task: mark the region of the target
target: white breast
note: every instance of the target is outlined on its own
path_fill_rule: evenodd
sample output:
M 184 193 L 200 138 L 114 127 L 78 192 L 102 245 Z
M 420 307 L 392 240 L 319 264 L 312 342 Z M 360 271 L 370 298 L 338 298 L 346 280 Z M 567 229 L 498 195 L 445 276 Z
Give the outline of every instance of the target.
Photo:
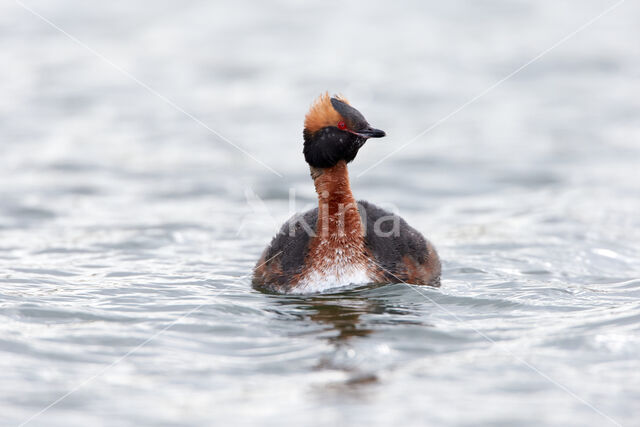
M 310 271 L 300 281 L 297 286 L 292 289 L 290 293 L 308 293 L 321 292 L 333 288 L 341 287 L 356 284 L 365 284 L 373 281 L 364 265 L 351 263 L 351 257 L 346 256 L 338 250 L 334 257 L 324 258 L 318 267 Z

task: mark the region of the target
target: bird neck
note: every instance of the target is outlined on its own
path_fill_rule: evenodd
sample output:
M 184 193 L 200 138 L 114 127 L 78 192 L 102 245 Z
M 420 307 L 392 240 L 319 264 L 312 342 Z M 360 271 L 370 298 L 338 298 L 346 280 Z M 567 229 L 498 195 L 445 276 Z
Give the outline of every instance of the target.
M 362 225 L 356 202 L 351 191 L 346 161 L 341 160 L 336 165 L 329 168 L 310 168 L 318 198 L 319 207 L 316 234 L 322 240 L 355 240 L 362 239 L 363 233 Z

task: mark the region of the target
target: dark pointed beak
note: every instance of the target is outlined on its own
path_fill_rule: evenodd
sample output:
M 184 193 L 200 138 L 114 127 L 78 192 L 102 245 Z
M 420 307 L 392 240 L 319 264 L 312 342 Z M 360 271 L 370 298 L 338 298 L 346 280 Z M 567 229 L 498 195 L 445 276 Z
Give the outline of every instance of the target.
M 370 127 L 367 127 L 367 128 L 357 131 L 357 134 L 363 137 L 368 138 L 380 138 L 386 136 L 386 134 L 384 131 Z

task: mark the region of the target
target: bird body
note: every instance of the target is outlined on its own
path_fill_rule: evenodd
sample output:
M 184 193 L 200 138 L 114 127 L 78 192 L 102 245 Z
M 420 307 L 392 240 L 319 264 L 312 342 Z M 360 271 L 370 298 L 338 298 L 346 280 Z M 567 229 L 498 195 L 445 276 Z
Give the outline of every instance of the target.
M 411 227 L 400 217 L 364 201 L 356 202 L 350 187 L 347 165 L 356 155 L 368 138 L 386 136 L 383 131 L 371 128 L 360 112 L 349 105 L 345 99 L 323 95 L 313 105 L 305 120 L 304 139 L 304 155 L 310 166 L 318 199 L 318 208 L 296 215 L 285 223 L 261 256 L 254 269 L 253 283 L 256 287 L 283 293 L 309 293 L 352 284 L 401 282 L 439 286 L 440 262 L 434 247 L 417 231 Z

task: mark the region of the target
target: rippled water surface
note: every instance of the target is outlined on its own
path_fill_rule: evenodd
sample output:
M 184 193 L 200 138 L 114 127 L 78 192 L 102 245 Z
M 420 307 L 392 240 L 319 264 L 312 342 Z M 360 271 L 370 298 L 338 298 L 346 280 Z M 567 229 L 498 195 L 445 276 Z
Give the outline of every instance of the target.
M 0 424 L 9 425 L 297 425 L 637 425 L 640 405 L 640 52 L 637 2 L 624 2 L 586 26 L 615 2 L 536 2 L 492 0 L 393 4 L 323 2 L 315 5 L 292 2 L 97 2 L 28 0 L 0 4 L 0 380 Z M 444 262 L 441 289 L 400 284 L 343 289 L 324 295 L 286 296 L 259 293 L 250 287 L 251 268 L 278 226 L 293 212 L 313 206 L 315 195 L 302 154 L 301 122 L 311 100 L 323 90 L 344 93 L 388 138 L 368 142 L 350 168 L 355 196 L 396 210 L 434 242 Z M 548 52 L 499 84 L 493 85 L 549 48 Z M 418 139 L 384 159 L 418 134 Z

